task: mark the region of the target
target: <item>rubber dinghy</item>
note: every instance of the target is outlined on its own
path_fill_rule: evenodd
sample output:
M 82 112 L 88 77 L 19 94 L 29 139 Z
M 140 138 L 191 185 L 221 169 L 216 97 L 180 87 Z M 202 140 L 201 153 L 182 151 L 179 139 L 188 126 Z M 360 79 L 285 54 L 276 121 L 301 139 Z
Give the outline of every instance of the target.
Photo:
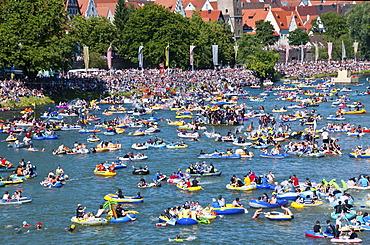
M 262 200 L 251 199 L 249 202 L 249 206 L 253 208 L 274 208 L 279 207 L 288 203 L 288 201 L 284 200 L 278 200 L 276 204 L 271 204 L 267 202 L 261 201 Z

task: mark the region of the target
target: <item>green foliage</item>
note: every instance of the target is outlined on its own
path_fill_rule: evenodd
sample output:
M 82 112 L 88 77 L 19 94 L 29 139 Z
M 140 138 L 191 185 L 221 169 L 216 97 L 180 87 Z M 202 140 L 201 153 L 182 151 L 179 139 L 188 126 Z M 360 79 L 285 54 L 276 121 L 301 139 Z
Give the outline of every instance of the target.
M 115 17 L 113 25 L 114 24 L 120 33 L 121 32 L 124 30 L 125 25 L 134 11 L 135 11 L 134 5 L 130 3 L 128 7 L 125 3 L 125 0 L 118 0 L 118 2 L 115 11 Z
M 59 0 L 49 0 L 46 2 L 42 0 L 23 0 L 21 1 L 2 1 L 0 11 L 0 62 L 6 67 L 17 65 L 21 67 L 26 75 L 36 74 L 40 70 L 47 70 L 52 69 L 54 70 L 67 69 L 73 50 L 73 46 L 71 42 L 71 37 L 66 30 L 68 30 L 66 14 L 64 2 Z
M 279 59 L 279 54 L 272 51 L 263 50 L 264 45 L 262 45 L 259 39 L 255 35 L 247 34 L 243 34 L 239 42 L 239 49 L 238 62 L 242 63 L 248 68 L 257 72 L 258 76 L 264 78 L 268 77 L 271 78 L 276 75 L 274 67 L 276 63 Z
M 76 15 L 72 21 L 74 28 L 74 37 L 76 42 L 82 46 L 88 46 L 90 51 L 90 52 L 105 53 L 110 45 L 116 38 L 116 28 L 107 18 L 103 17 L 92 17 L 88 19 L 80 15 Z
M 349 32 L 350 36 L 353 40 L 357 40 L 359 43 L 359 49 L 362 55 L 366 58 L 370 58 L 370 20 L 369 16 L 370 10 L 370 2 L 365 2 L 367 3 L 357 4 L 352 6 L 348 12 L 348 16 L 347 23 L 349 28 Z
M 96 52 L 89 52 L 89 56 L 90 60 L 89 61 L 89 65 L 90 67 L 95 68 L 108 69 L 107 64 L 107 62 L 101 54 Z
M 157 67 L 159 63 L 165 63 L 165 48 L 169 43 L 170 49 L 170 67 L 174 67 L 185 68 L 189 67 L 189 46 L 192 44 L 196 46 L 194 50 L 194 59 L 195 67 L 208 67 L 212 65 L 212 58 L 211 45 L 215 44 L 219 45 L 219 56 L 220 64 L 226 64 L 233 61 L 234 57 L 233 45 L 234 45 L 232 34 L 228 25 L 222 22 L 204 22 L 196 12 L 193 18 L 189 19 L 177 14 L 172 13 L 163 7 L 155 4 L 151 4 L 138 9 L 132 14 L 125 25 L 122 37 L 122 43 L 118 45 L 119 54 L 125 58 L 135 63 L 138 62 L 137 56 L 138 48 L 143 43 L 144 65 L 151 67 Z
M 279 54 L 272 51 L 268 51 L 260 49 L 251 55 L 246 66 L 250 69 L 257 72 L 258 76 L 265 78 L 267 77 L 271 78 L 276 75 L 276 72 L 274 68 L 275 64 L 279 59 Z
M 266 22 L 262 20 L 258 20 L 255 24 L 256 24 L 256 37 L 259 42 L 265 46 L 274 44 L 276 40 L 275 41 L 274 32 L 274 28 L 272 24 L 268 21 Z
M 307 33 L 303 30 L 298 28 L 293 31 L 289 33 L 289 37 L 290 45 L 299 45 L 303 44 L 304 45 L 309 41 L 309 37 Z
M 317 18 L 312 21 L 312 31 L 316 34 L 320 34 L 324 33 L 328 38 L 326 39 L 329 41 L 333 41 L 337 39 L 348 32 L 348 27 L 346 21 L 347 21 L 345 16 L 340 15 L 333 12 L 328 12 L 321 15 L 320 19 L 324 27 L 324 31 L 320 30 Z

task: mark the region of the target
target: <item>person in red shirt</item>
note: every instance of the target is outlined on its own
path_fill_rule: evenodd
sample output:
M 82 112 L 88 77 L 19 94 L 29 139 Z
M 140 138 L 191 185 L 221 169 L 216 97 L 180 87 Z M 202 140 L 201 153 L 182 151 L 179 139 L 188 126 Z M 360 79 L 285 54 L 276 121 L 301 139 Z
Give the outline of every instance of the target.
M 251 182 L 255 182 L 256 176 L 254 172 L 252 172 L 250 176 L 249 174 L 249 177 L 251 181 Z
M 299 185 L 299 181 L 297 177 L 295 176 L 297 175 L 293 175 L 292 178 L 293 183 L 294 187 L 298 187 Z

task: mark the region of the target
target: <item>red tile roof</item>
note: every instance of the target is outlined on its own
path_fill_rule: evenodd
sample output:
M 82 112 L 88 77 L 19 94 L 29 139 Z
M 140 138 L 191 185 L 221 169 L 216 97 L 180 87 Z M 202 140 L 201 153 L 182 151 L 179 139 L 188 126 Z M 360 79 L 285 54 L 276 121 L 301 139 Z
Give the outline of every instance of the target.
M 87 7 L 88 7 L 89 0 L 78 0 L 79 8 L 80 6 L 80 11 L 83 16 L 85 16 L 85 12 L 87 11 Z
M 255 29 L 255 22 L 259 20 L 265 20 L 268 13 L 269 12 L 262 9 L 243 9 L 242 12 L 242 17 L 243 25 L 246 25 Z
M 212 21 L 216 21 L 220 19 L 219 18 L 223 16 L 221 11 L 219 10 L 211 10 L 209 11 L 198 11 L 198 14 L 199 12 L 201 18 L 206 22 Z M 194 12 L 195 11 L 190 10 L 186 10 L 185 13 L 187 18 L 191 18 Z

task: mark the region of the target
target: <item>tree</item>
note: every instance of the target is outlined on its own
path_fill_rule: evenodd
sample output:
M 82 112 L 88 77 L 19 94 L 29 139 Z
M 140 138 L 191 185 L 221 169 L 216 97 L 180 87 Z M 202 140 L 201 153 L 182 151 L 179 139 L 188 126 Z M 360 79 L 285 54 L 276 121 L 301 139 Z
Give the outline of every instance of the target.
M 67 24 L 67 14 L 63 1 L 57 0 L 47 0 L 49 1 L 37 0 L 7 1 L 2 0 L 0 11 L 0 61 L 5 67 L 18 66 L 22 68 L 23 72 L 27 75 L 35 75 L 40 70 L 47 70 L 51 69 L 56 70 L 67 69 L 70 63 L 73 51 L 73 40 L 69 32 L 70 28 Z
M 253 55 L 249 56 L 248 63 L 246 63 L 246 67 L 256 72 L 259 77 L 266 78 L 273 78 L 276 74 L 275 68 L 274 67 L 276 63 L 279 59 L 279 54 L 272 51 L 268 51 L 260 49 L 252 54 Z
M 279 54 L 272 51 L 263 50 L 264 45 L 260 41 L 255 35 L 247 34 L 243 34 L 239 42 L 239 49 L 238 62 L 244 63 L 245 66 L 250 69 L 257 72 L 257 75 L 262 78 L 268 78 L 266 77 L 273 78 L 276 73 L 274 67 L 276 63 L 279 59 Z
M 258 20 L 260 21 L 256 21 L 256 37 L 259 42 L 265 46 L 274 44 L 276 41 L 275 37 L 274 36 L 274 28 L 272 24 L 268 21 Z
M 299 45 L 303 44 L 304 45 L 309 41 L 309 37 L 307 33 L 303 30 L 298 28 L 293 31 L 289 33 L 289 38 L 288 36 L 291 45 Z
M 165 62 L 165 48 L 169 43 L 170 49 L 170 66 L 184 68 L 188 66 L 189 62 L 189 46 L 191 43 L 190 27 L 189 20 L 181 15 L 168 12 L 168 10 L 163 7 L 156 4 L 151 4 L 138 9 L 134 13 L 126 24 L 123 35 L 123 41 L 119 48 L 119 53 L 125 58 L 133 62 L 137 63 L 137 54 L 138 48 L 143 42 L 144 46 L 143 52 L 145 65 L 155 67 L 160 63 Z
M 88 19 L 80 15 L 76 15 L 72 21 L 74 27 L 74 33 L 75 41 L 82 46 L 88 46 L 91 51 L 94 52 L 101 53 L 101 54 L 105 53 L 110 45 L 116 38 L 116 28 L 107 18 L 103 17 L 92 17 Z
M 348 24 L 350 37 L 354 40 L 357 40 L 359 43 L 359 49 L 362 55 L 366 58 L 370 58 L 370 17 L 369 19 L 370 4 L 368 1 L 367 3 L 357 4 L 359 5 L 352 6 L 348 12 L 348 16 L 347 23 Z
M 312 31 L 316 34 L 321 34 L 323 33 L 328 36 L 327 40 L 329 41 L 333 41 L 348 32 L 348 27 L 346 21 L 347 21 L 345 16 L 340 15 L 333 12 L 329 12 L 322 14 L 320 17 L 323 27 L 323 29 L 320 28 L 318 18 L 315 19 L 311 22 L 312 26 Z
M 125 3 L 125 0 L 118 0 L 118 2 L 115 11 L 115 16 L 113 24 L 115 25 L 119 32 L 122 32 L 124 29 L 125 25 L 128 21 L 130 17 L 135 10 L 134 5 L 131 3 L 129 3 L 128 7 Z

